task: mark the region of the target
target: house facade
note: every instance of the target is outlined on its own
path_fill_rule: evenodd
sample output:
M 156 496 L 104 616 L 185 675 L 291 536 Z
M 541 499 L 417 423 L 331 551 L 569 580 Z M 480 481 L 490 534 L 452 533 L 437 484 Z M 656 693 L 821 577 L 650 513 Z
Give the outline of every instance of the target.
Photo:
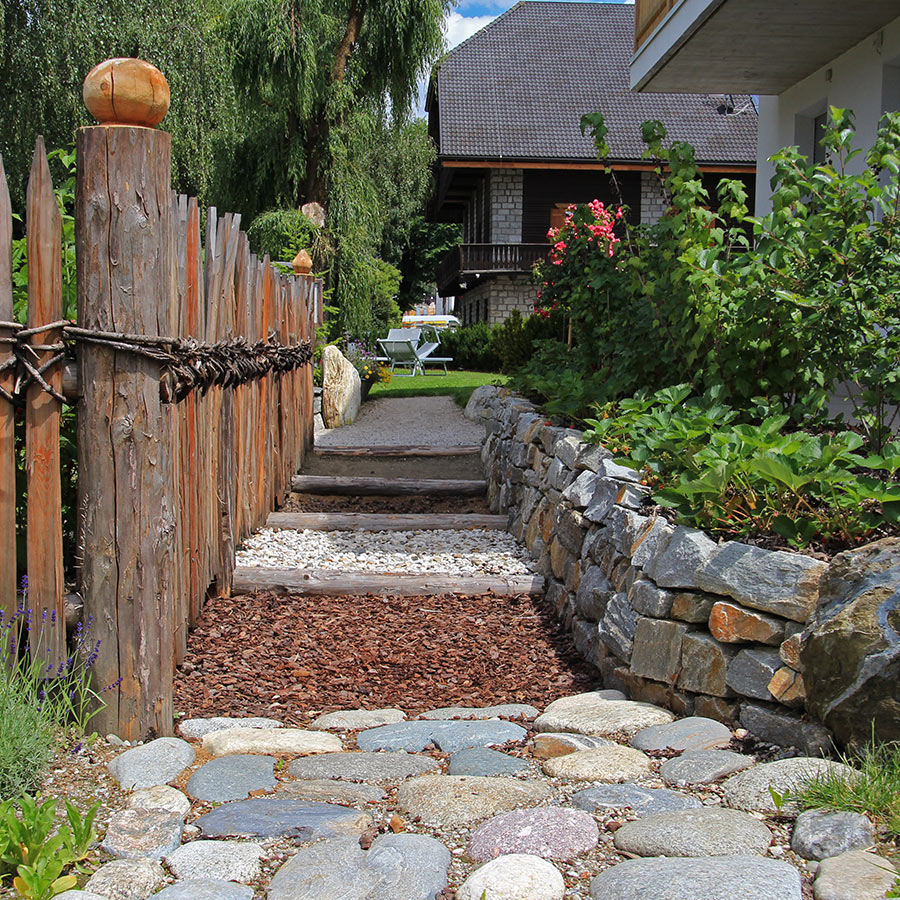
M 853 109 L 856 117 L 858 147 L 868 147 L 874 139 L 883 112 L 900 110 L 900 0 L 855 0 L 851 3 L 829 0 L 737 0 L 635 0 L 635 45 L 630 67 L 632 88 L 642 92 L 716 90 L 759 94 L 758 171 L 756 206 L 762 214 L 770 209 L 771 156 L 785 146 L 796 145 L 812 160 L 823 153 L 817 139 L 829 106 Z M 865 163 L 859 156 L 851 165 L 860 167 Z
M 430 133 L 437 146 L 436 191 L 430 214 L 434 220 L 462 224 L 462 244 L 445 257 L 436 274 L 440 296 L 455 298 L 454 313 L 464 322 L 501 322 L 515 309 L 530 314 L 537 294 L 530 270 L 548 251 L 547 230 L 562 222 L 566 206 L 598 199 L 607 204 L 626 204 L 632 222 L 653 222 L 665 213 L 666 201 L 652 162 L 645 158 L 640 125 L 651 118 L 664 122 L 670 140 L 687 140 L 695 146 L 703 177 L 712 188 L 721 177 L 739 177 L 755 188 L 757 112 L 749 96 L 636 94 L 630 91 L 628 66 L 634 45 L 634 15 L 632 6 L 614 3 L 523 1 L 450 52 L 434 70 L 426 104 Z M 607 138 L 621 197 L 598 160 L 591 137 L 580 132 L 582 114 L 602 111 L 609 131 Z

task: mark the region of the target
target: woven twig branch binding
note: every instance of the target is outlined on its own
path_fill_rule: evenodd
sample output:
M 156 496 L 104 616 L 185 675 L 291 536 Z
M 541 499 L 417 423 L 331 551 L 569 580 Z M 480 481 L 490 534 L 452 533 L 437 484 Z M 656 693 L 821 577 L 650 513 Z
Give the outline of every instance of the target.
M 251 382 L 271 374 L 284 374 L 308 364 L 313 357 L 311 341 L 305 339 L 290 345 L 283 345 L 274 334 L 253 343 L 241 336 L 210 344 L 191 338 L 172 338 L 103 331 L 80 328 L 67 321 L 62 321 L 26 330 L 15 323 L 0 322 L 0 326 L 14 330 L 14 336 L 0 338 L 3 343 L 11 344 L 15 356 L 0 366 L 0 372 L 15 366 L 21 373 L 11 394 L 0 386 L 0 396 L 13 403 L 21 403 L 28 387 L 34 382 L 61 402 L 66 401 L 43 377 L 48 370 L 68 358 L 74 358 L 74 344 L 81 343 L 104 346 L 111 350 L 137 355 L 159 364 L 159 383 L 160 397 L 163 403 L 176 403 L 196 389 L 204 393 L 212 387 L 228 388 Z M 66 344 L 33 345 L 26 342 L 28 338 L 55 329 L 61 329 Z M 37 368 L 34 363 L 35 351 L 62 351 L 58 353 Z

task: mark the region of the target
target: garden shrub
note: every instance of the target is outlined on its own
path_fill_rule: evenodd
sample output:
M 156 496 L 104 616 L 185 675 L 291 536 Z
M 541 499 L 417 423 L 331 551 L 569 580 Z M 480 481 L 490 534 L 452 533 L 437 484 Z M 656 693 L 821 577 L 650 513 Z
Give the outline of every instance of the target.
M 322 230 L 299 209 L 274 209 L 260 214 L 253 221 L 247 230 L 251 248 L 260 258 L 268 254 L 271 260 L 290 263 L 301 249 L 305 249 L 311 253 L 315 268 L 321 268 L 325 262 L 320 234 Z
M 509 317 L 502 323 L 495 326 L 492 339 L 500 363 L 501 371 L 508 374 L 514 372 L 527 364 L 534 354 L 536 342 L 562 338 L 566 324 L 563 315 L 556 312 L 545 317 L 537 315 L 529 315 L 524 318 L 519 310 L 513 310 Z
M 644 123 L 643 136 L 659 173 L 668 167 L 664 185 L 670 212 L 653 226 L 628 224 L 627 209 L 608 209 L 598 202 L 567 211 L 563 228 L 549 232 L 554 249 L 539 270 L 542 312 L 563 311 L 572 318 L 573 344 L 567 362 L 609 400 L 689 380 L 701 391 L 720 384 L 723 397 L 736 407 L 746 407 L 760 393 L 779 403 L 796 422 L 823 416 L 830 390 L 858 381 L 862 390 L 850 394 L 856 414 L 877 451 L 887 439 L 900 398 L 900 304 L 897 292 L 900 274 L 896 232 L 900 219 L 900 113 L 885 114 L 862 174 L 847 174 L 847 163 L 854 157 L 852 113 L 833 107 L 824 139 L 829 161 L 814 166 L 791 147 L 776 155 L 772 213 L 760 218 L 749 217 L 742 183 L 722 180 L 715 204 L 703 187 L 691 146 L 681 141 L 665 148 L 665 130 L 659 122 Z M 583 117 L 583 128 L 592 130 L 600 158 L 609 153 L 601 114 Z
M 440 334 L 441 345 L 439 355 L 453 358 L 452 367 L 458 369 L 491 372 L 500 372 L 501 363 L 493 336 L 493 327 L 486 323 L 475 323 L 453 330 L 442 330 Z

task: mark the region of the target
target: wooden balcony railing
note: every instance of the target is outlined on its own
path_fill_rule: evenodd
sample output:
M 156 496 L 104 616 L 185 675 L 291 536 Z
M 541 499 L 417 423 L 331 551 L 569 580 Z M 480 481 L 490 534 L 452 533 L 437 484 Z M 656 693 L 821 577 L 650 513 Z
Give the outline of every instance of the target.
M 635 0 L 635 51 L 639 48 L 668 13 L 678 4 L 679 0 Z
M 439 290 L 443 290 L 454 282 L 473 274 L 530 273 L 534 263 L 545 257 L 550 245 L 545 243 L 520 243 L 516 244 L 463 244 L 449 251 L 437 266 L 436 279 Z

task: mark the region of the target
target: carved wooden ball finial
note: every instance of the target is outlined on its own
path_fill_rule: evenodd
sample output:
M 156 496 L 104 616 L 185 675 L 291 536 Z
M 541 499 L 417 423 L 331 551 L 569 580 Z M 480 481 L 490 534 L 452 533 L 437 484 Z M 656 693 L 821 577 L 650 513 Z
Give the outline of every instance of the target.
M 310 273 L 312 268 L 312 260 L 306 250 L 301 249 L 292 262 L 293 271 L 295 275 L 305 275 Z
M 83 87 L 84 102 L 91 114 L 103 125 L 124 125 L 154 127 L 160 123 L 168 111 L 170 100 L 170 91 L 166 79 L 156 67 L 142 60 L 126 58 L 113 58 L 98 64 L 86 76 Z

